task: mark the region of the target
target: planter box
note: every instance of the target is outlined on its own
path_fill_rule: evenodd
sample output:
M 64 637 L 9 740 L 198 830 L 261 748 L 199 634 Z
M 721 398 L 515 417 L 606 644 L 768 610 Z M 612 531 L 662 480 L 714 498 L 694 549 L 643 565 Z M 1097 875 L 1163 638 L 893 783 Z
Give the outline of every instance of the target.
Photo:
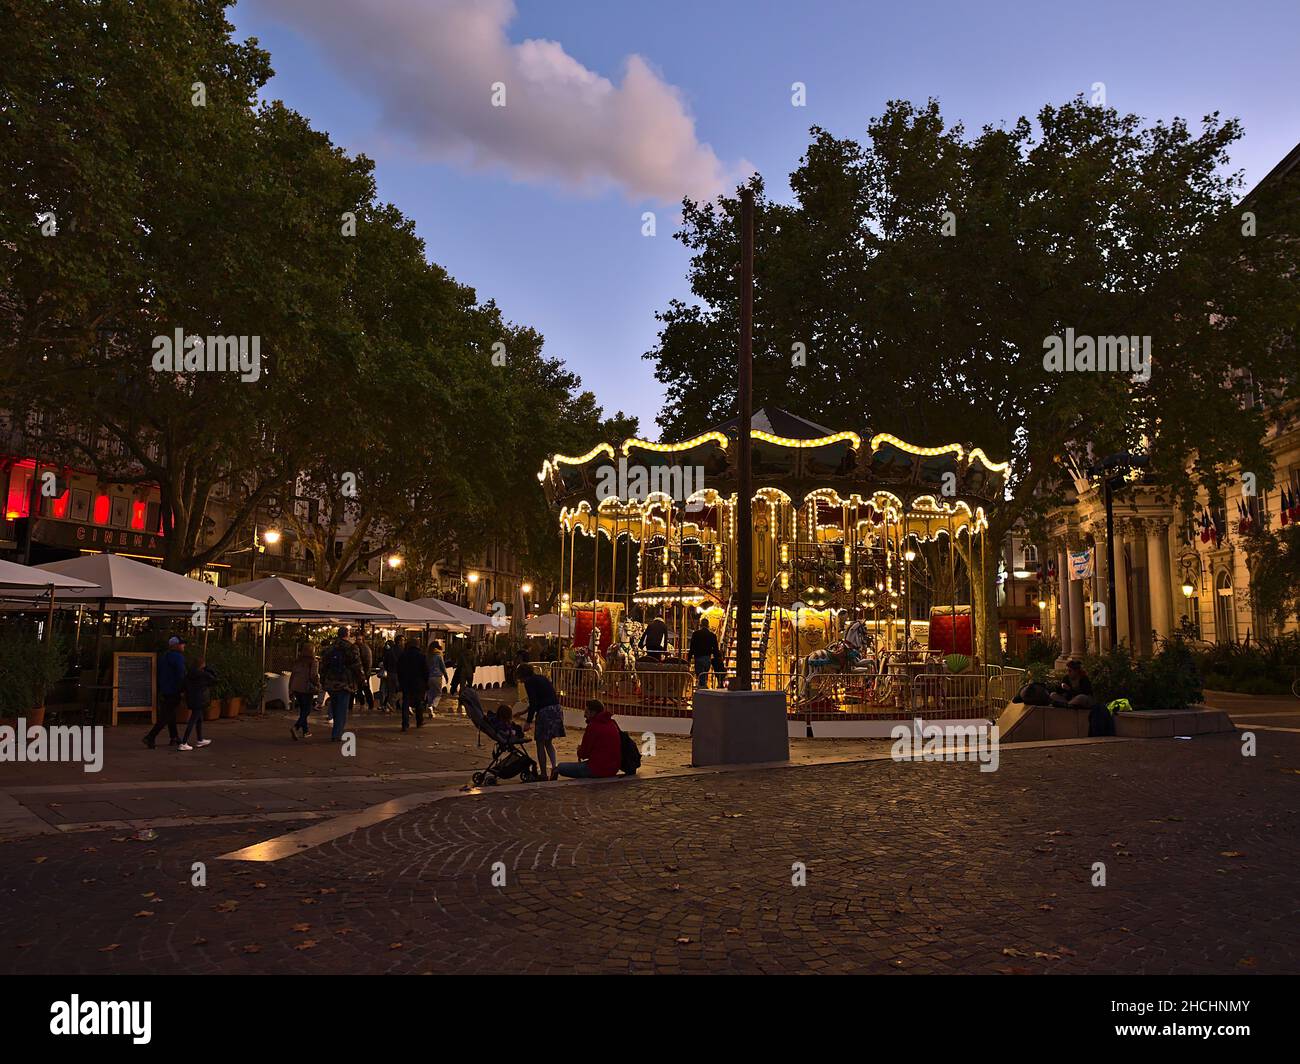
M 209 704 L 204 711 L 204 721 L 211 721 L 215 720 L 226 714 L 225 707 L 228 700 L 223 699 L 219 701 L 214 699 Z
M 229 718 L 238 717 L 242 711 L 245 700 L 241 697 L 234 697 L 222 701 L 220 715 L 224 718 Z

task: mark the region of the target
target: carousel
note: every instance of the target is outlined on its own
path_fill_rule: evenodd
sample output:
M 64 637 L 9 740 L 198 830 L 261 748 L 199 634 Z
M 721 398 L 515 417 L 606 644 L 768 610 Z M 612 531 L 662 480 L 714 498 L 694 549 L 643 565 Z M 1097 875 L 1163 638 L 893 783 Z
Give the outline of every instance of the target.
M 736 647 L 735 587 L 739 537 L 751 537 L 753 605 L 751 631 L 754 686 L 788 690 L 794 703 L 831 697 L 811 680 L 821 673 L 911 676 L 955 657 L 979 664 L 972 610 L 974 586 L 997 561 L 996 545 L 985 543 L 986 507 L 1003 494 L 1008 466 L 960 443 L 921 447 L 884 432 L 870 436 L 820 425 L 777 408 L 756 410 L 751 423 L 753 495 L 751 526 L 740 529 L 737 520 L 736 420 L 677 444 L 628 439 L 618 447 L 602 443 L 581 456 L 556 455 L 544 463 L 538 478 L 560 521 L 562 595 L 573 626 L 560 666 L 611 673 L 601 695 L 647 700 L 647 681 L 636 673 L 689 671 L 684 651 L 702 616 L 718 638 L 726 676 L 734 674 Z M 669 630 L 668 655 L 648 660 L 639 642 L 646 623 L 660 616 Z M 582 572 L 574 567 L 580 536 L 584 542 Z M 574 601 L 578 585 L 584 588 L 584 601 Z

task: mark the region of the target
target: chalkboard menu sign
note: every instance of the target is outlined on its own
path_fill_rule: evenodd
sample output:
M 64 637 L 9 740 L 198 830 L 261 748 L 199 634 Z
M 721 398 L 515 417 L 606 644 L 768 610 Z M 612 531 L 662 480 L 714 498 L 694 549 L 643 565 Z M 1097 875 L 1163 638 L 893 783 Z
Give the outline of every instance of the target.
M 156 691 L 157 655 L 153 653 L 118 652 L 114 654 L 113 673 L 113 694 L 112 723 L 116 726 L 118 714 L 122 712 L 149 712 L 152 719 L 156 711 Z

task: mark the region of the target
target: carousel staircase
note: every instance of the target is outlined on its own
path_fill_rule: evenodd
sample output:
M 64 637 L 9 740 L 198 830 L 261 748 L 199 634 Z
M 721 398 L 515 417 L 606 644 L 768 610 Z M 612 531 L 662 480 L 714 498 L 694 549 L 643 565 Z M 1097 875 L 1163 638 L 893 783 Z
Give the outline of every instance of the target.
M 755 674 L 761 673 L 766 652 L 771 623 L 772 611 L 768 602 L 761 605 L 754 605 L 751 610 L 751 626 L 752 668 Z M 727 620 L 728 634 L 724 653 L 727 676 L 734 676 L 736 670 L 738 626 L 735 606 L 730 608 Z

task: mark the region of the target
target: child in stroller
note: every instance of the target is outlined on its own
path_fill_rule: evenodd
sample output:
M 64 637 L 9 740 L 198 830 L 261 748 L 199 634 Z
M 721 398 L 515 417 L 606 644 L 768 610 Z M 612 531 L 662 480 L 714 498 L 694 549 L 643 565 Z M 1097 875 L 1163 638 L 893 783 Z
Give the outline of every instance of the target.
M 518 776 L 522 783 L 539 782 L 541 778 L 536 763 L 519 744 L 520 733 L 512 723 L 509 728 L 495 716 L 487 716 L 476 691 L 463 684 L 458 693 L 459 702 L 476 728 L 493 742 L 494 748 L 491 760 L 484 770 L 474 773 L 471 780 L 475 786 L 494 785 L 500 780 Z

